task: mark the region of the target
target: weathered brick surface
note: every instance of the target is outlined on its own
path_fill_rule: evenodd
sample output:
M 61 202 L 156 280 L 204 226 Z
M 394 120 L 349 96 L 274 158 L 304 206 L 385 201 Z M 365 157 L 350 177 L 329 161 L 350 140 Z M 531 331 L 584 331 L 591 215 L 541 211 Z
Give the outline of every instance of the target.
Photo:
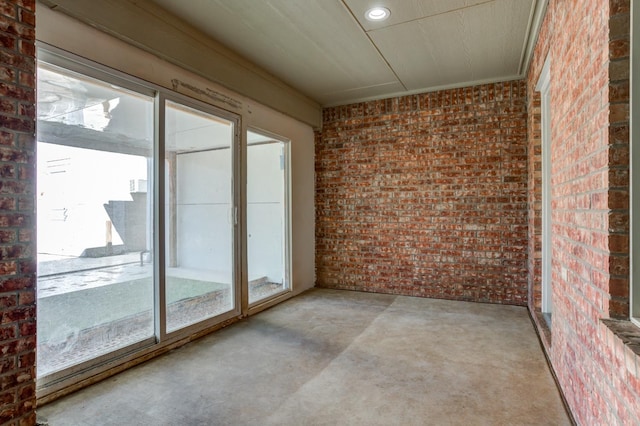
M 317 285 L 325 287 L 510 304 L 527 304 L 527 158 L 526 84 L 523 80 L 429 93 L 324 109 L 323 130 L 316 137 L 316 253 Z
M 33 238 L 35 226 L 34 198 L 35 194 L 35 155 L 34 151 L 35 115 L 35 0 L 6 0 L 0 3 L 0 424 L 15 425 L 35 424 L 35 390 L 35 242 Z
M 628 319 L 629 293 L 629 0 L 589 0 L 575 1 L 551 0 L 528 74 L 529 151 L 529 234 L 530 238 L 529 281 L 531 287 L 529 306 L 531 310 L 540 310 L 539 262 L 540 210 L 540 167 L 539 102 L 534 91 L 545 57 L 551 56 L 552 229 L 552 279 L 554 307 L 550 341 L 545 343 L 562 390 L 578 423 L 586 425 L 618 425 L 637 424 L 640 407 L 640 362 L 631 344 L 611 329 L 613 323 L 600 321 L 607 318 Z M 638 329 L 627 321 L 621 321 L 630 329 Z

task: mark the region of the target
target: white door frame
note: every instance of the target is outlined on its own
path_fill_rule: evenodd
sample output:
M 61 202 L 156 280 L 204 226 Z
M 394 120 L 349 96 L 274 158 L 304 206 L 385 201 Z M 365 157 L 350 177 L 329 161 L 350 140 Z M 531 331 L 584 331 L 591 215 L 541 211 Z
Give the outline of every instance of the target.
M 542 204 L 541 208 L 542 224 L 541 240 L 542 244 L 542 313 L 551 314 L 553 310 L 552 283 L 552 275 L 551 271 L 552 263 L 552 247 L 551 242 L 552 232 L 551 201 L 552 197 L 551 190 L 551 165 L 552 161 L 551 152 L 551 142 L 550 85 L 550 55 L 546 59 L 535 89 L 540 92 L 541 100 L 541 155 L 542 169 L 541 173 L 542 181 Z

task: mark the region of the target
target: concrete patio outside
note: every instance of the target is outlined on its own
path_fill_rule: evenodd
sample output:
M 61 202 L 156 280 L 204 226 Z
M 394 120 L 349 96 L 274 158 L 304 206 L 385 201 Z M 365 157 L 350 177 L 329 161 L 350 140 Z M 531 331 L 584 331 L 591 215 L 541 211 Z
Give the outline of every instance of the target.
M 153 274 L 152 264 L 141 261 L 139 252 L 98 258 L 75 258 L 48 260 L 39 263 L 38 294 L 38 375 L 42 377 L 104 354 L 153 337 L 155 332 L 153 309 L 154 305 Z M 233 309 L 232 287 L 227 277 L 214 271 L 197 270 L 182 268 L 167 268 L 166 274 L 167 330 L 172 331 L 202 320 Z M 267 282 L 264 277 L 252 281 L 249 287 L 252 296 L 258 299 L 279 291 L 282 285 Z

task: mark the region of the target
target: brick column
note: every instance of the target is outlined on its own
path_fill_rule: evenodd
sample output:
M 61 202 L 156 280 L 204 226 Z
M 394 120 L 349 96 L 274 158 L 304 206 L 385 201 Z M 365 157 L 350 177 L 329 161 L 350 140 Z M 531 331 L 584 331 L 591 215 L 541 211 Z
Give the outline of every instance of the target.
M 630 225 L 630 184 L 629 180 L 630 148 L 630 39 L 631 26 L 630 24 L 631 6 L 630 0 L 609 0 L 609 100 L 610 106 L 608 135 L 609 139 L 608 168 L 609 190 L 608 237 L 608 247 L 611 253 L 608 282 L 610 298 L 609 303 L 609 314 L 611 318 L 628 319 L 629 315 L 630 263 L 629 249 Z
M 3 0 L 0 4 L 0 425 L 26 425 L 35 423 L 35 386 L 36 308 L 35 187 L 35 0 Z

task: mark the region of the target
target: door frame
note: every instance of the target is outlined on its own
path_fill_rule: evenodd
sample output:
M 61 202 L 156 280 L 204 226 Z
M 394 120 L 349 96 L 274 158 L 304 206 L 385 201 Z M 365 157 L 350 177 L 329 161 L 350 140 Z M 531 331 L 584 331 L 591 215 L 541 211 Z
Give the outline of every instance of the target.
M 243 133 L 243 143 L 242 143 L 244 171 L 242 176 L 244 188 L 242 206 L 243 213 L 242 217 L 243 223 L 241 240 L 245 244 L 243 256 L 243 269 L 242 294 L 243 312 L 247 315 L 252 315 L 276 304 L 289 297 L 293 290 L 292 285 L 292 255 L 291 251 L 292 243 L 291 220 L 292 216 L 291 207 L 291 140 L 275 133 L 249 125 Z M 272 139 L 284 143 L 284 159 L 285 163 L 284 190 L 284 236 L 284 276 L 288 284 L 286 288 L 274 294 L 249 304 L 248 253 L 248 227 L 247 220 L 248 202 L 247 198 L 248 170 L 249 165 L 248 158 L 248 132 L 255 133 Z
M 541 238 L 542 274 L 541 279 L 542 305 L 541 310 L 546 320 L 550 322 L 553 309 L 552 262 L 552 193 L 551 179 L 552 175 L 551 132 L 550 89 L 550 54 L 546 59 L 535 89 L 540 92 L 541 103 L 540 107 L 541 127 L 541 173 L 542 185 L 541 189 L 542 199 L 541 211 L 542 221 Z

